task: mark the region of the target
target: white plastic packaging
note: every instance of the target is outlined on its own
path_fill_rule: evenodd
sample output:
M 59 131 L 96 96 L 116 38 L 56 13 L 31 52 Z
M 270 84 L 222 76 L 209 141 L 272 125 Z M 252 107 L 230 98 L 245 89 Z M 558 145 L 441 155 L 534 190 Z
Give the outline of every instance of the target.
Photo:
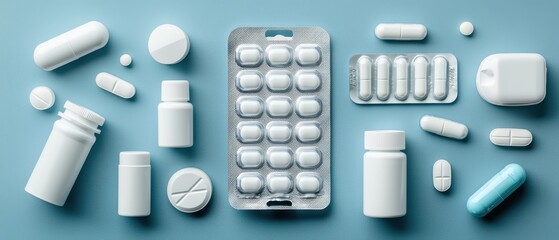
M 151 177 L 150 152 L 130 151 L 120 153 L 118 180 L 118 213 L 120 216 L 135 217 L 149 216 L 151 211 Z
M 189 82 L 185 80 L 168 80 L 162 82 L 161 102 L 158 107 L 158 143 L 160 147 L 184 148 L 193 146 L 193 107 L 191 103 L 189 103 Z
M 107 28 L 102 23 L 95 21 L 91 21 L 40 44 L 35 48 L 34 55 L 34 60 L 37 66 L 47 71 L 53 70 L 88 54 L 105 46 L 109 39 L 109 33 Z
M 405 131 L 383 130 L 385 131 L 366 131 L 364 135 L 364 147 L 367 152 L 364 154 L 363 173 L 363 212 L 366 217 L 387 218 L 400 217 L 405 215 L 407 210 L 407 159 L 405 153 L 401 152 L 405 147 Z
M 65 112 L 59 112 L 60 119 L 55 122 L 51 133 L 32 173 L 25 188 L 25 191 L 45 201 L 58 206 L 63 206 L 76 179 L 92 147 L 96 140 L 95 133 L 99 134 L 100 130 L 96 127 L 102 126 L 105 120 L 103 117 L 88 109 L 68 101 L 64 104 Z
M 412 53 L 410 54 L 358 54 L 351 57 L 349 63 L 349 82 L 350 97 L 354 103 L 361 104 L 446 104 L 454 102 L 458 95 L 458 66 L 456 57 L 452 54 L 446 53 Z
M 330 37 L 324 29 L 317 27 L 242 27 L 234 30 L 229 36 L 228 54 L 229 114 L 228 140 L 229 148 L 229 203 L 234 209 L 251 210 L 284 210 L 299 209 L 318 210 L 326 208 L 330 202 L 330 82 Z

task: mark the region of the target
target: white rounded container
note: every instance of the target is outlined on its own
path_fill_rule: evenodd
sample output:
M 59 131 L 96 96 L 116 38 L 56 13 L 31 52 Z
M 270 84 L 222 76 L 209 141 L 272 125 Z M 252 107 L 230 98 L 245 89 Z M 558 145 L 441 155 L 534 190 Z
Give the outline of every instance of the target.
M 96 127 L 102 126 L 105 120 L 103 117 L 88 109 L 68 101 L 64 104 L 65 112 L 59 112 L 60 119 L 55 122 L 51 133 L 32 173 L 25 188 L 25 191 L 43 200 L 58 206 L 63 206 L 86 159 L 92 147 L 96 140 L 95 133 L 99 134 L 100 130 Z
M 363 206 L 363 212 L 365 216 L 379 218 L 387 218 L 400 217 L 406 215 L 407 195 L 407 159 L 405 154 L 400 151 L 405 149 L 405 131 L 386 130 L 384 131 L 366 131 L 364 135 L 364 146 L 367 151 L 364 155 L 364 159 Z
M 167 147 L 182 148 L 191 147 L 193 144 L 193 107 L 191 103 L 189 103 L 189 82 L 185 80 L 170 80 L 162 82 L 162 94 L 161 98 L 162 102 L 158 107 L 158 143 L 160 147 Z
M 120 152 L 118 183 L 118 214 L 122 216 L 135 217 L 149 216 L 151 211 L 151 177 L 150 152 L 134 151 Z

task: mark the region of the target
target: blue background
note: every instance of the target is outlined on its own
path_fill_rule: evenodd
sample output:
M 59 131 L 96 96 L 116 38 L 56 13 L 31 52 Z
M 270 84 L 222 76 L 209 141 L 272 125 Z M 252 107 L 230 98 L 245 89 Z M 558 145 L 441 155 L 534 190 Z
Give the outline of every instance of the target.
M 115 239 L 132 238 L 183 239 L 302 239 L 388 239 L 497 239 L 555 238 L 559 232 L 556 215 L 559 211 L 557 144 L 558 98 L 558 2 L 541 0 L 518 3 L 510 1 L 340 1 L 334 4 L 323 1 L 168 1 L 57 1 L 35 1 L 31 3 L 3 0 L 0 4 L 0 107 L 3 111 L 0 121 L 0 180 L 2 187 L 0 202 L 0 239 L 52 238 Z M 227 37 L 230 31 L 239 26 L 321 26 L 330 33 L 332 45 L 332 203 L 325 211 L 238 211 L 229 206 L 227 194 Z M 403 53 L 407 52 L 449 52 L 455 54 L 459 62 L 459 97 L 453 105 L 359 106 L 350 101 L 348 91 L 348 59 L 355 53 Z M 30 196 L 23 189 L 63 104 L 68 99 L 92 109 L 106 117 L 107 121 L 64 207 L 56 207 Z M 362 176 L 363 130 L 400 129 L 407 132 L 408 178 L 408 214 L 397 219 L 373 219 L 362 215 Z M 475 89 L 475 74 L 483 57 L 500 52 L 534 52 L 542 54 L 547 60 L 548 73 L 547 97 L 540 105 L 526 107 L 496 107 L 482 100 Z M 191 100 L 195 108 L 195 147 L 188 149 L 165 149 L 157 147 L 156 109 L 160 98 L 160 82 L 166 79 L 188 79 L 191 84 Z M 110 42 L 105 48 L 52 72 L 46 72 L 35 66 L 32 56 L 35 45 L 91 20 L 99 20 L 110 29 Z M 124 150 L 144 150 L 152 152 L 152 215 L 147 218 L 125 218 L 117 215 L 117 177 L 118 153 Z M 512 161 L 524 166 L 529 176 L 525 185 L 489 216 L 481 220 L 469 215 L 465 208 L 467 198 L 486 181 Z M 193 166 L 205 170 L 214 182 L 214 196 L 203 213 L 185 214 L 174 209 L 167 200 L 166 185 L 171 175 L 179 169 Z M 167 66 L 156 63 L 147 52 L 147 37 L 155 27 L 165 23 L 176 24 L 189 34 L 192 43 L 190 55 L 179 64 Z M 375 39 L 373 28 L 380 22 L 415 22 L 424 24 L 430 29 L 426 40 L 419 42 L 388 42 Z M 423 132 L 417 124 L 423 114 L 433 114 L 462 122 L 470 126 L 470 134 L 466 141 L 455 141 Z M 510 149 L 491 145 L 488 133 L 495 127 L 529 128 L 536 138 L 530 148 Z M 94 77 L 100 71 L 107 71 L 130 81 L 138 88 L 134 100 L 123 100 L 96 87 Z M 434 191 L 431 180 L 432 163 L 441 158 L 449 160 L 453 167 L 453 182 L 451 191 L 444 194 Z M 50 111 L 37 111 L 30 106 L 28 96 L 31 89 L 42 84 L 55 90 L 57 102 Z M 459 35 L 459 24 L 466 20 L 474 22 L 475 32 L 470 38 Z M 121 67 L 118 57 L 125 53 L 132 54 L 134 61 L 132 68 Z

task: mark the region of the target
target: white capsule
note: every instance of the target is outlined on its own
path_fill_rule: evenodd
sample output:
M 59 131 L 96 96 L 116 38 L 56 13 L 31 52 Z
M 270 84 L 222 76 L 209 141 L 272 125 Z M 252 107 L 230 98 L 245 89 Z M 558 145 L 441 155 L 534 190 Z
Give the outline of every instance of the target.
M 109 33 L 106 27 L 102 23 L 95 21 L 91 21 L 40 44 L 34 49 L 34 60 L 37 66 L 47 71 L 53 70 L 88 54 L 103 47 L 107 44 L 109 37 Z
M 38 110 L 46 110 L 50 108 L 54 105 L 55 101 L 55 96 L 54 92 L 49 88 L 44 86 L 40 86 L 33 89 L 30 94 L 29 97 L 30 102 L 33 107 Z
M 136 91 L 135 86 L 130 83 L 115 76 L 105 72 L 100 72 L 96 77 L 96 82 L 97 86 L 120 97 L 127 99 L 131 98 L 135 95 Z
M 359 93 L 359 97 L 363 100 L 367 100 L 371 98 L 372 96 L 372 88 L 371 84 L 372 70 L 372 62 L 369 56 L 363 56 L 358 59 L 358 77 L 359 81 L 358 83 Z
M 467 137 L 468 133 L 468 128 L 463 124 L 446 119 L 432 116 L 426 115 L 421 118 L 420 122 L 420 126 L 423 130 L 442 136 L 457 139 L 463 139 Z
M 531 144 L 533 138 L 531 133 L 528 129 L 506 128 L 497 128 L 492 130 L 489 137 L 491 142 L 496 145 L 500 146 L 523 147 L 527 146 Z
M 389 78 L 390 70 L 390 63 L 386 57 L 379 57 L 377 61 L 376 60 L 377 77 L 376 82 L 377 86 L 376 91 L 378 99 L 382 100 L 386 100 L 389 96 L 389 82 L 390 76 Z
M 433 184 L 436 190 L 440 192 L 444 192 L 448 190 L 451 186 L 451 182 L 452 178 L 451 173 L 451 166 L 449 162 L 441 159 L 441 160 L 436 161 L 433 166 Z
M 434 64 L 434 69 L 433 90 L 433 94 L 435 98 L 439 100 L 443 100 L 447 95 L 448 70 L 448 61 L 443 57 L 437 57 L 433 60 Z
M 427 33 L 427 29 L 424 25 L 420 24 L 381 24 L 383 23 L 377 25 L 375 29 L 375 34 L 377 38 L 384 40 L 422 40 L 426 37 Z
M 425 57 L 419 57 L 414 60 L 414 94 L 415 98 L 420 99 L 424 99 L 427 95 L 427 69 L 428 62 Z
M 405 100 L 408 94 L 408 63 L 406 59 L 402 57 L 399 57 L 394 61 L 396 66 L 396 86 L 395 97 L 400 100 Z

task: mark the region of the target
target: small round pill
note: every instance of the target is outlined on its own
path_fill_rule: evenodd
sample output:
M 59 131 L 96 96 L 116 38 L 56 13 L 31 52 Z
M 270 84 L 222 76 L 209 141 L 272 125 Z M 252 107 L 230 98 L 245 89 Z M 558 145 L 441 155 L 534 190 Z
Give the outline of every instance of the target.
M 132 61 L 132 57 L 128 54 L 123 54 L 124 55 L 121 55 L 120 59 L 120 63 L 122 66 L 129 67 L 127 66 L 131 65 Z
M 470 22 L 462 22 L 459 28 L 460 29 L 460 33 L 465 36 L 468 36 L 472 34 L 474 30 L 474 27 L 472 23 Z
M 212 184 L 208 175 L 200 169 L 194 168 L 184 168 L 175 173 L 170 179 L 168 183 L 167 190 L 168 199 L 177 210 L 188 213 L 196 212 L 204 208 L 210 200 L 212 193 Z
M 33 89 L 30 94 L 29 97 L 30 102 L 33 107 L 38 110 L 46 110 L 50 108 L 54 105 L 55 101 L 55 95 L 53 91 L 49 88 L 44 86 L 40 86 Z

